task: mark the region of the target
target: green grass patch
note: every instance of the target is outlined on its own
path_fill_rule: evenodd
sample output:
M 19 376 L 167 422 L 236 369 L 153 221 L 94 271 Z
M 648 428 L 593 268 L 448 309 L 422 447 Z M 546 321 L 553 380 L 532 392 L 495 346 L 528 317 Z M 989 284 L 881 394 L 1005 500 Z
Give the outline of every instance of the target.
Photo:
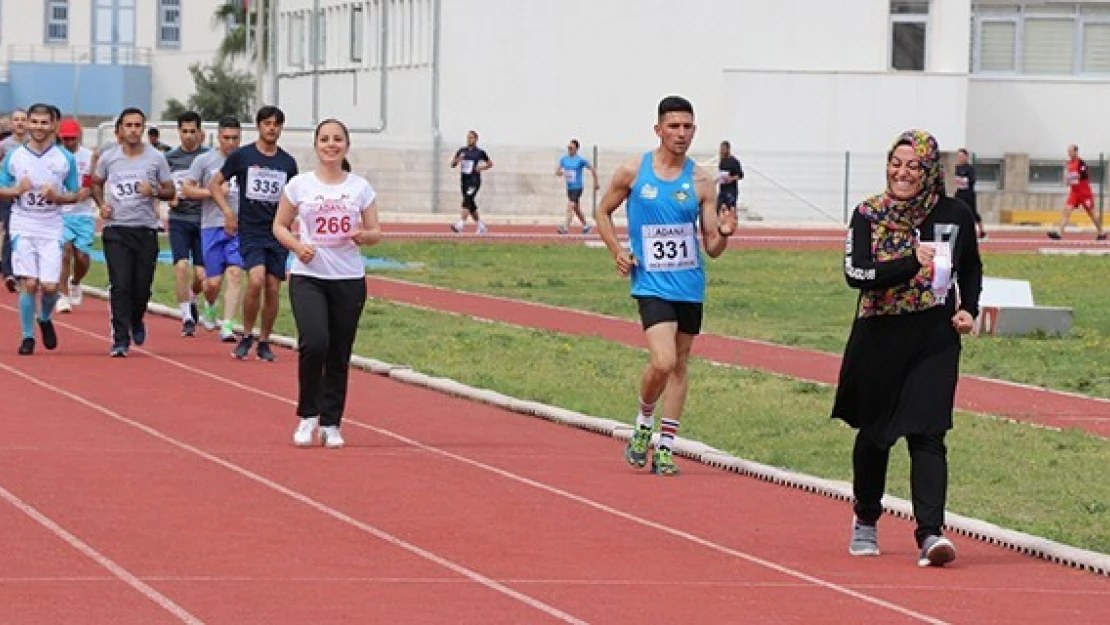
M 511 395 L 629 422 L 635 410 L 638 379 L 646 360 L 645 351 L 600 340 L 478 322 L 454 316 L 371 300 L 364 311 L 356 349 L 357 353 Z M 1110 463 L 1110 442 L 1076 432 L 1055 432 L 961 414 L 948 442 L 952 467 L 949 510 L 1087 549 L 1110 553 L 1110 481 L 1081 477 Z M 691 365 L 691 389 L 681 434 L 755 461 L 834 479 L 849 480 L 852 430 L 827 416 L 833 399 L 830 387 L 775 376 L 758 371 L 714 366 L 696 359 Z M 620 283 L 596 267 L 603 257 L 580 260 L 586 284 L 603 291 L 596 303 L 612 299 L 610 313 L 628 305 L 609 282 Z M 482 269 L 485 279 L 545 281 L 547 276 L 527 278 L 502 248 L 492 248 L 486 257 L 497 266 Z M 893 454 L 888 493 L 908 498 L 908 457 L 902 442 Z M 166 266 L 158 268 L 156 299 L 172 306 L 172 274 Z M 291 336 L 295 333 L 283 287 L 283 307 L 276 331 Z M 104 285 L 103 266 L 94 266 L 89 283 Z M 619 451 L 614 445 L 613 470 L 625 470 Z M 404 251 L 395 248 L 376 252 L 394 258 Z M 454 260 L 465 267 L 469 253 Z
M 984 256 L 987 275 L 1030 280 L 1038 304 L 1074 307 L 1076 316 L 1070 336 L 1011 338 L 975 337 L 965 340 L 962 372 L 1110 398 L 1110 305 L 1100 281 L 1110 274 L 1110 257 L 1071 257 L 1028 254 L 996 254 Z M 842 253 L 833 251 L 734 250 L 709 263 L 705 331 L 837 353 L 842 351 L 853 317 L 857 293 L 846 286 L 841 271 Z M 463 290 L 541 302 L 634 319 L 637 311 L 628 294 L 628 282 L 617 277 L 606 250 L 562 245 L 455 244 L 448 242 L 385 242 L 372 252 L 395 260 L 423 262 L 424 269 L 397 274 L 404 279 Z

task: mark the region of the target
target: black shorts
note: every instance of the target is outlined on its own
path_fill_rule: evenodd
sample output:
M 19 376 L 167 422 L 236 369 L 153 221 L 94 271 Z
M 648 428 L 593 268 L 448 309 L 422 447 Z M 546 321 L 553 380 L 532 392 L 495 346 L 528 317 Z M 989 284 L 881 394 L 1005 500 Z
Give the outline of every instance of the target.
M 169 224 L 169 236 L 172 258 L 174 264 L 184 260 L 191 261 L 195 267 L 204 267 L 204 257 L 200 224 L 186 221 L 170 219 Z
M 666 322 L 677 322 L 679 332 L 690 335 L 699 335 L 701 327 L 703 314 L 703 303 L 691 302 L 672 301 L 654 297 L 636 297 L 643 328 L 645 330 L 656 324 Z
M 958 192 L 955 195 L 956 198 L 962 201 L 967 205 L 976 221 L 981 223 L 982 219 L 977 208 L 977 200 L 975 194 L 967 194 Z
M 266 274 L 273 276 L 282 281 L 286 278 L 289 251 L 283 246 L 271 235 L 267 237 L 263 234 L 250 234 L 244 231 L 240 231 L 239 249 L 244 268 L 248 271 L 257 266 L 264 266 Z
M 567 196 L 569 201 L 573 203 L 578 204 L 579 203 L 584 190 L 582 187 L 577 189 L 567 189 Z
M 737 194 L 731 191 L 720 191 L 718 195 L 717 206 L 718 211 L 724 207 L 735 208 L 737 201 Z

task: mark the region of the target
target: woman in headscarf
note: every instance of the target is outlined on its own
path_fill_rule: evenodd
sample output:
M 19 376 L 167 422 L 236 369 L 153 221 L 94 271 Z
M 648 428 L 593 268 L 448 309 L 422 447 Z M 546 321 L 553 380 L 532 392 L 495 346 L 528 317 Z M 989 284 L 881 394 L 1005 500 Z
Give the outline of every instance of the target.
M 891 446 L 905 436 L 911 459 L 911 488 L 920 566 L 942 566 L 957 557 L 954 545 L 942 535 L 948 476 L 945 436 L 951 428 L 962 335 L 971 331 L 979 311 L 982 271 L 974 219 L 965 204 L 947 196 L 937 140 L 927 132 L 912 130 L 900 135 L 888 153 L 885 191 L 862 202 L 853 213 L 847 237 L 844 269 L 848 285 L 860 290 L 856 317 L 844 352 L 832 415 L 858 430 L 853 451 L 854 520 L 849 551 L 852 555 L 879 555 L 877 532 Z

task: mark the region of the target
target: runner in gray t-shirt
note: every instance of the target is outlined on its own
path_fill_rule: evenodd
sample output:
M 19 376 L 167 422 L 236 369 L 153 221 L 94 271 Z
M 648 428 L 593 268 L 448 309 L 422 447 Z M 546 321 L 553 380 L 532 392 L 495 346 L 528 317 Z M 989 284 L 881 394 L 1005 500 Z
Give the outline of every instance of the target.
M 228 234 L 225 229 L 225 216 L 208 187 L 216 173 L 220 171 L 228 155 L 238 148 L 241 140 L 241 128 L 238 120 L 231 116 L 220 120 L 217 132 L 218 149 L 211 150 L 195 159 L 186 178 L 182 193 L 186 198 L 202 200 L 201 233 L 206 278 L 205 289 L 205 306 L 201 316 L 201 323 L 208 329 L 210 324 L 220 326 L 220 339 L 224 342 L 238 342 L 233 330 L 233 320 L 236 315 L 241 291 L 242 261 L 239 251 L 239 239 L 237 234 Z M 233 214 L 238 211 L 238 192 L 233 178 L 227 185 L 227 202 Z M 224 314 L 222 319 L 217 319 L 216 301 L 226 275 L 226 290 L 224 294 Z
M 15 293 L 17 289 L 17 281 L 13 274 L 11 263 L 11 243 L 9 231 L 12 201 L 4 200 L 0 202 L 0 220 L 2 224 L 3 235 L 0 244 L 0 273 L 3 277 L 5 285 L 9 292 Z M 0 163 L 8 152 L 26 142 L 28 116 L 26 110 L 18 109 L 11 113 L 12 134 L 0 141 Z
M 201 235 L 201 201 L 184 198 L 182 194 L 184 184 L 193 161 L 209 150 L 201 145 L 203 138 L 200 115 L 192 110 L 178 116 L 177 123 L 181 145 L 165 154 L 174 180 L 178 197 L 169 202 L 168 230 L 175 273 L 176 295 L 182 318 L 182 336 L 194 337 L 199 316 L 196 299 L 203 290 L 205 276 Z M 190 278 L 189 264 L 191 260 L 194 269 Z M 206 324 L 206 329 L 214 330 L 214 324 Z
M 121 139 L 120 145 L 109 149 L 98 159 L 92 182 L 93 197 L 102 208 L 104 223 L 102 238 L 110 282 L 112 341 L 111 357 L 126 357 L 132 341 L 141 346 L 147 338 L 143 319 L 150 297 L 159 249 L 157 205 L 158 200 L 169 201 L 175 197 L 173 180 L 164 154 L 142 141 L 146 122 L 145 115 L 140 109 L 128 108 L 122 112 L 116 123 Z

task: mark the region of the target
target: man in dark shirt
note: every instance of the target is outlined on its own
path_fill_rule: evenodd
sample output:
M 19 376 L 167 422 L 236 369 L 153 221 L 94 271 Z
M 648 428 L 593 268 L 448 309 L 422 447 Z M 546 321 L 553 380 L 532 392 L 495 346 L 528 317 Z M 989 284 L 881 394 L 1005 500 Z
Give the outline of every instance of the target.
M 178 117 L 177 123 L 180 140 L 180 146 L 165 153 L 175 183 L 176 197 L 169 202 L 168 230 L 174 267 L 177 300 L 182 317 L 182 336 L 193 337 L 199 318 L 195 297 L 202 292 L 205 277 L 204 270 L 203 249 L 200 236 L 201 202 L 184 198 L 181 193 L 193 161 L 209 149 L 203 146 L 202 119 L 196 111 L 187 111 Z M 190 260 L 193 266 L 190 277 Z
M 738 181 L 744 178 L 744 174 L 741 164 L 731 153 L 731 144 L 726 140 L 721 142 L 719 150 L 718 179 L 719 186 L 717 207 L 718 213 L 723 208 L 735 209 L 738 201 Z
M 457 151 L 451 162 L 451 168 L 460 167 L 461 176 L 462 208 L 458 222 L 452 226 L 452 230 L 458 233 L 463 230 L 468 212 L 477 224 L 477 233 L 482 234 L 487 231 L 487 227 L 481 220 L 476 202 L 476 197 L 481 185 L 481 172 L 493 168 L 493 163 L 484 149 L 477 147 L 478 134 L 472 130 L 467 133 L 467 145 Z
M 229 155 L 220 171 L 213 176 L 208 188 L 225 217 L 225 230 L 230 237 L 239 232 L 240 255 L 249 276 L 243 307 L 244 336 L 232 354 L 237 358 L 246 359 L 255 340 L 252 334 L 261 304 L 261 324 L 256 352 L 259 359 L 269 361 L 276 360 L 268 341 L 277 317 L 281 282 L 285 279 L 288 252 L 273 235 L 272 228 L 278 205 L 286 183 L 298 173 L 297 163 L 293 157 L 277 145 L 285 119 L 283 111 L 273 106 L 263 106 L 256 115 L 258 141 L 242 147 Z M 239 194 L 238 216 L 228 204 L 224 182 L 235 179 Z
M 975 166 L 971 164 L 968 149 L 960 148 L 957 153 L 957 164 L 955 170 L 956 198 L 962 200 L 970 209 L 975 220 L 979 239 L 985 239 L 987 235 L 982 224 L 982 219 L 977 209 L 975 187 L 976 177 Z

